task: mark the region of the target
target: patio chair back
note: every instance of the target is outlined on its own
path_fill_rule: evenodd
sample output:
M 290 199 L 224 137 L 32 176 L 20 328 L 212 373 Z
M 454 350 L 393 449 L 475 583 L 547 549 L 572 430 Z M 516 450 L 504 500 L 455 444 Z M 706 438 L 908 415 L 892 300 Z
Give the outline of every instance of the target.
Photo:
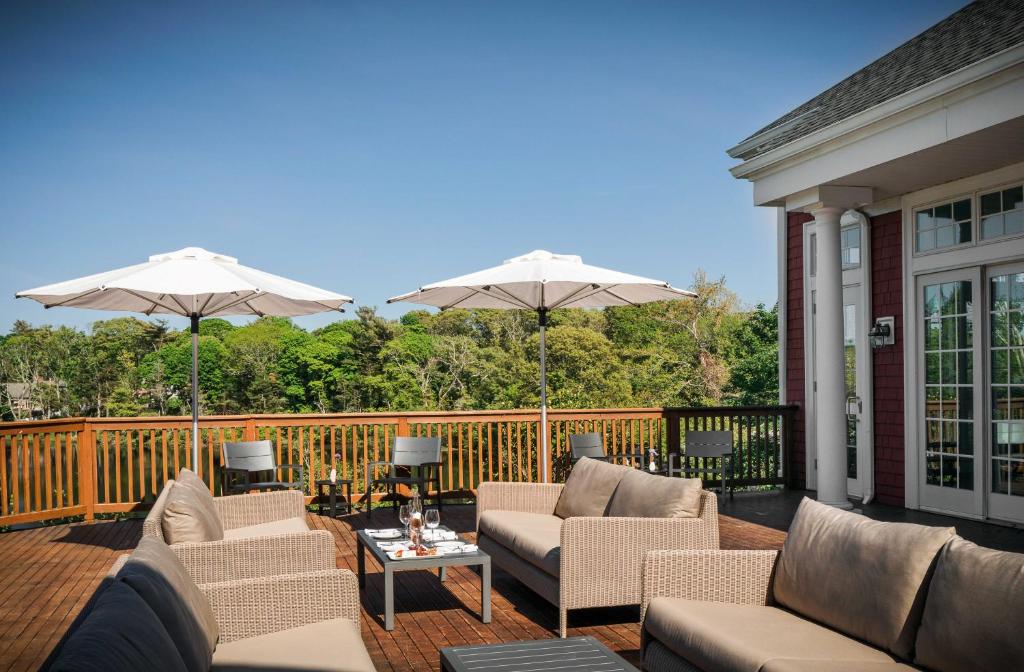
M 584 457 L 603 459 L 606 455 L 603 443 L 603 438 L 601 434 L 597 432 L 592 432 L 581 434 L 570 434 L 569 441 L 573 463 Z
M 273 443 L 269 440 L 262 440 L 258 441 L 230 442 L 223 443 L 222 455 L 224 468 L 243 470 L 251 472 L 274 471 L 277 467 L 273 451 Z
M 733 437 L 731 431 L 687 431 L 685 437 L 685 453 L 686 457 L 717 458 L 731 455 L 733 451 Z
M 441 461 L 441 437 L 395 437 L 392 449 L 391 461 L 395 466 L 416 467 L 426 463 L 436 463 Z

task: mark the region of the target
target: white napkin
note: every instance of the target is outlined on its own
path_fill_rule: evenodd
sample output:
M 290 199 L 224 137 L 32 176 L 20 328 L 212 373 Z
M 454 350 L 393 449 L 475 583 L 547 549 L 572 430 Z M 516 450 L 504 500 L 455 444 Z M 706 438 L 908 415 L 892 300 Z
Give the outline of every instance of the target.
M 443 555 L 456 554 L 467 554 L 476 552 L 479 548 L 474 544 L 466 544 L 460 546 L 439 548 L 439 550 Z
M 437 529 L 433 530 L 428 529 L 423 531 L 423 539 L 429 541 L 453 541 L 458 539 L 458 535 L 454 531 Z
M 373 538 L 382 537 L 389 537 L 400 533 L 397 528 L 384 528 L 382 529 L 366 529 L 367 534 Z

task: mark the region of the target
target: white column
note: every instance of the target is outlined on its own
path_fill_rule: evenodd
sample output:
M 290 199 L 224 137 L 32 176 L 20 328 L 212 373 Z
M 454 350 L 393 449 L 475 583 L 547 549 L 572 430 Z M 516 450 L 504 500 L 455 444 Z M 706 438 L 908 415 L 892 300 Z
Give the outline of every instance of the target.
M 814 209 L 817 251 L 815 340 L 817 380 L 816 421 L 817 460 L 817 499 L 824 503 L 841 508 L 852 508 L 847 498 L 846 453 L 846 411 L 842 276 L 840 230 L 842 208 L 827 206 Z

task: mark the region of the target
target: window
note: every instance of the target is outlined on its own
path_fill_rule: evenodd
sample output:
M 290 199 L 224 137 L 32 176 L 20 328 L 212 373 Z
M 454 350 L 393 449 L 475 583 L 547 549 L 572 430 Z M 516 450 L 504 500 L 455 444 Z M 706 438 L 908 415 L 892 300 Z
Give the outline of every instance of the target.
M 915 216 L 915 229 L 916 251 L 922 252 L 952 247 L 972 241 L 972 219 L 970 198 L 960 200 L 916 211 Z
M 1024 274 L 1016 273 L 991 278 L 990 300 L 991 328 L 990 367 L 992 435 L 992 467 L 991 490 L 996 493 L 1024 497 Z
M 1024 233 L 1024 187 L 1018 186 L 1011 188 L 981 195 L 980 200 L 981 219 L 980 232 L 980 239 L 990 239 L 1010 235 Z
M 855 268 L 860 266 L 861 239 L 860 225 L 844 228 L 841 232 L 841 242 L 842 268 L 845 269 Z

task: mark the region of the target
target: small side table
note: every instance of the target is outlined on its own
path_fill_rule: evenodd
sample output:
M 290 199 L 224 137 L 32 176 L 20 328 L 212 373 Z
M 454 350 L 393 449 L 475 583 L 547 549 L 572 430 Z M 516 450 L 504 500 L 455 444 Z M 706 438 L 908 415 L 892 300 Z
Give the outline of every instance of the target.
M 352 514 L 352 508 L 351 491 L 352 483 L 352 479 L 338 479 L 333 482 L 328 479 L 314 481 L 317 488 L 318 510 L 318 515 L 324 515 L 325 509 L 325 495 L 329 502 L 330 517 L 337 517 L 338 513 L 337 508 L 337 498 L 339 486 L 344 486 L 345 502 L 345 513 Z

